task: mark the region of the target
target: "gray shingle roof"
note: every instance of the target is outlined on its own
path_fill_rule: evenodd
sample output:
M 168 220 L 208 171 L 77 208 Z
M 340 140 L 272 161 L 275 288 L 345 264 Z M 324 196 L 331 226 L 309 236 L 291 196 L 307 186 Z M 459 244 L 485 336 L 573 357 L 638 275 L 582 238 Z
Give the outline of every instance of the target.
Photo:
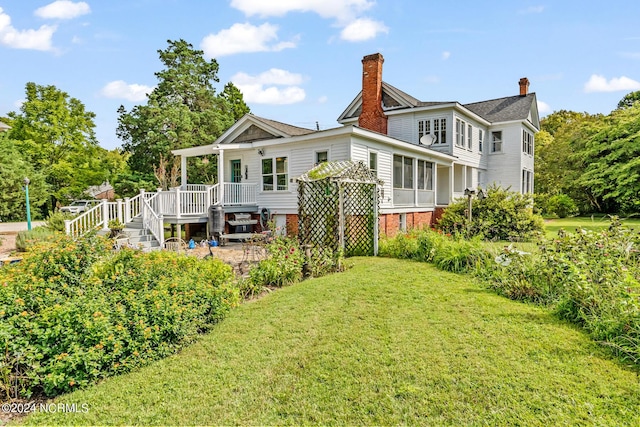
M 270 126 L 284 133 L 289 136 L 298 136 L 305 135 L 317 132 L 317 130 L 310 129 L 294 126 L 280 122 L 268 119 L 251 114 L 253 118 Z
M 466 104 L 462 106 L 490 122 L 499 122 L 517 120 L 525 120 L 528 118 L 535 96 L 534 92 L 524 96 L 519 95 Z

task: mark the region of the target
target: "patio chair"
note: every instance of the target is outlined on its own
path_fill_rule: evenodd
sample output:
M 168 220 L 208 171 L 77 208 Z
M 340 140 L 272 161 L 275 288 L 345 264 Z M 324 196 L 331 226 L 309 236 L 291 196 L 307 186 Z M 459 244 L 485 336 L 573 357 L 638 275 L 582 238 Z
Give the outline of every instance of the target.
M 164 249 L 176 252 L 186 252 L 188 246 L 186 242 L 182 239 L 177 237 L 172 237 L 165 240 L 163 245 Z

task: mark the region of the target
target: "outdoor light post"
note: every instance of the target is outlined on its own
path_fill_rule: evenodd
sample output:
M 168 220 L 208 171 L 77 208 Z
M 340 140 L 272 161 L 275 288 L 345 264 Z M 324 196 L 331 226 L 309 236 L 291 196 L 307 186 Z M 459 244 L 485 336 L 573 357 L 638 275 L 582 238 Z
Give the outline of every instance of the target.
M 28 230 L 31 230 L 31 216 L 30 211 L 29 190 L 29 185 L 30 181 L 29 178 L 25 177 L 23 181 L 24 185 L 25 192 L 26 198 L 26 206 L 27 226 Z
M 468 197 L 468 219 L 469 223 L 471 222 L 472 218 L 472 197 L 475 193 L 475 190 L 474 190 L 467 188 L 464 191 L 464 195 Z

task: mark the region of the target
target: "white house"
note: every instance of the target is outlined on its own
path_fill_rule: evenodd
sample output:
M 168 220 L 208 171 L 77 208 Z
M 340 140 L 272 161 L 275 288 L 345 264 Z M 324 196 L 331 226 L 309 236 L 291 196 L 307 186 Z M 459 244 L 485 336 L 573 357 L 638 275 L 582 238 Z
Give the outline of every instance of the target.
M 125 221 L 142 216 L 145 226 L 162 240 L 162 223 L 183 224 L 207 224 L 210 206 L 221 206 L 228 222 L 238 213 L 249 214 L 255 223 L 261 212 L 269 212 L 279 226 L 293 232 L 297 231 L 297 177 L 323 161 L 363 161 L 383 182 L 383 197 L 379 213 L 380 232 L 391 235 L 402 229 L 431 224 L 453 199 L 463 196 L 465 189 L 474 189 L 494 183 L 522 192 L 532 192 L 534 165 L 534 135 L 540 127 L 535 94 L 528 92 L 528 79 L 520 79 L 520 89 L 517 95 L 464 105 L 457 102 L 423 102 L 382 81 L 383 55 L 374 54 L 363 57 L 363 83 L 361 91 L 337 119 L 342 126 L 322 131 L 302 128 L 248 114 L 241 118 L 212 144 L 176 150 L 172 153 L 181 158 L 181 186 L 170 190 L 142 194 L 111 210 L 105 204 L 89 224 L 105 224 L 115 213 Z M 218 175 L 216 184 L 188 183 L 187 157 L 217 154 Z M 74 223 L 67 226 L 69 234 L 79 234 Z M 233 232 L 232 225 L 227 223 L 225 233 Z
M 440 211 L 468 188 L 473 189 L 493 183 L 518 191 L 531 192 L 533 188 L 533 163 L 534 135 L 540 128 L 535 93 L 528 94 L 528 79 L 520 79 L 520 91 L 518 95 L 463 105 L 457 102 L 423 102 L 382 81 L 383 55 L 374 54 L 363 57 L 363 88 L 337 120 L 344 126 L 322 131 L 301 128 L 247 114 L 223 134 L 214 144 L 172 151 L 182 158 L 182 183 L 187 181 L 186 158 L 208 154 L 218 154 L 219 168 L 219 200 L 226 212 L 256 213 L 266 207 L 275 217 L 277 223 L 295 230 L 297 226 L 297 195 L 295 178 L 320 162 L 345 160 L 362 161 L 375 171 L 384 183 L 384 195 L 380 212 L 381 232 L 392 234 L 399 229 L 432 223 Z

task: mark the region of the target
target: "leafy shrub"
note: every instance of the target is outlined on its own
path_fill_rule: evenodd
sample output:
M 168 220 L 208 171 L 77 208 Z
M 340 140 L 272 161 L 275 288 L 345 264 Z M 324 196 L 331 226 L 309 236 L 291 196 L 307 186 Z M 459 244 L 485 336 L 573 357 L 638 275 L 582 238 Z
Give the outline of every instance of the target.
M 30 247 L 36 244 L 47 240 L 56 235 L 56 232 L 44 226 L 34 227 L 32 230 L 24 230 L 17 233 L 16 240 L 16 246 L 17 250 L 23 252 L 27 251 Z
M 0 388 L 25 398 L 38 391 L 50 396 L 69 391 L 108 376 L 127 371 L 174 352 L 221 319 L 238 300 L 237 290 L 232 283 L 233 274 L 230 267 L 218 260 L 205 260 L 169 252 L 144 253 L 127 249 L 116 252 L 107 252 L 108 243 L 105 239 L 93 236 L 75 241 L 63 235 L 54 242 L 47 242 L 31 247 L 22 262 L 0 270 L 0 348 L 7 350 L 0 358 Z
M 258 265 L 252 268 L 249 273 L 250 280 L 256 285 L 269 286 L 275 286 L 279 287 L 297 282 L 302 279 L 302 270 L 304 261 L 304 257 L 295 240 L 289 239 L 282 237 L 278 237 L 267 246 L 268 257 L 258 263 Z
M 457 273 L 462 273 L 470 271 L 476 268 L 479 264 L 483 264 L 488 259 L 488 254 L 483 247 L 480 240 L 476 238 L 472 240 L 456 239 L 447 239 L 434 250 L 433 263 L 442 270 Z
M 534 194 L 534 211 L 539 214 L 550 217 L 555 217 L 564 218 L 577 215 L 580 211 L 572 198 L 565 194 L 559 194 L 553 195 L 541 193 L 541 194 Z
M 496 186 L 492 186 L 487 189 L 484 199 L 472 198 L 472 219 L 469 223 L 467 216 L 468 202 L 466 198 L 457 200 L 446 209 L 437 226 L 443 232 L 467 237 L 480 236 L 484 239 L 494 241 L 502 240 L 507 241 L 526 241 L 538 239 L 542 235 L 543 229 L 543 220 L 539 215 L 533 214 L 531 196 L 506 190 Z
M 392 238 L 385 237 L 380 241 L 380 255 L 385 256 L 404 259 L 411 259 L 426 262 L 433 262 L 439 269 L 459 273 L 469 271 L 475 268 L 478 263 L 484 263 L 488 256 L 479 239 L 467 240 L 456 238 L 428 229 L 414 229 L 406 233 L 400 233 Z
M 278 237 L 267 246 L 267 258 L 261 261 L 249 271 L 249 278 L 250 284 L 243 284 L 246 293 L 250 295 L 262 292 L 266 287 L 271 286 L 279 287 L 297 282 L 306 277 L 319 277 L 334 272 L 342 271 L 344 267 L 343 263 L 344 257 L 341 251 L 335 252 L 330 249 L 316 247 L 302 250 L 295 239 Z
M 49 229 L 53 231 L 65 233 L 65 220 L 69 220 L 74 218 L 74 214 L 63 212 L 58 211 L 56 212 L 52 212 L 47 219 L 45 226 Z
M 554 214 L 560 218 L 564 218 L 577 215 L 579 213 L 578 208 L 575 202 L 568 195 L 564 194 L 557 194 L 549 198 L 548 205 L 548 211 L 553 214 Z

